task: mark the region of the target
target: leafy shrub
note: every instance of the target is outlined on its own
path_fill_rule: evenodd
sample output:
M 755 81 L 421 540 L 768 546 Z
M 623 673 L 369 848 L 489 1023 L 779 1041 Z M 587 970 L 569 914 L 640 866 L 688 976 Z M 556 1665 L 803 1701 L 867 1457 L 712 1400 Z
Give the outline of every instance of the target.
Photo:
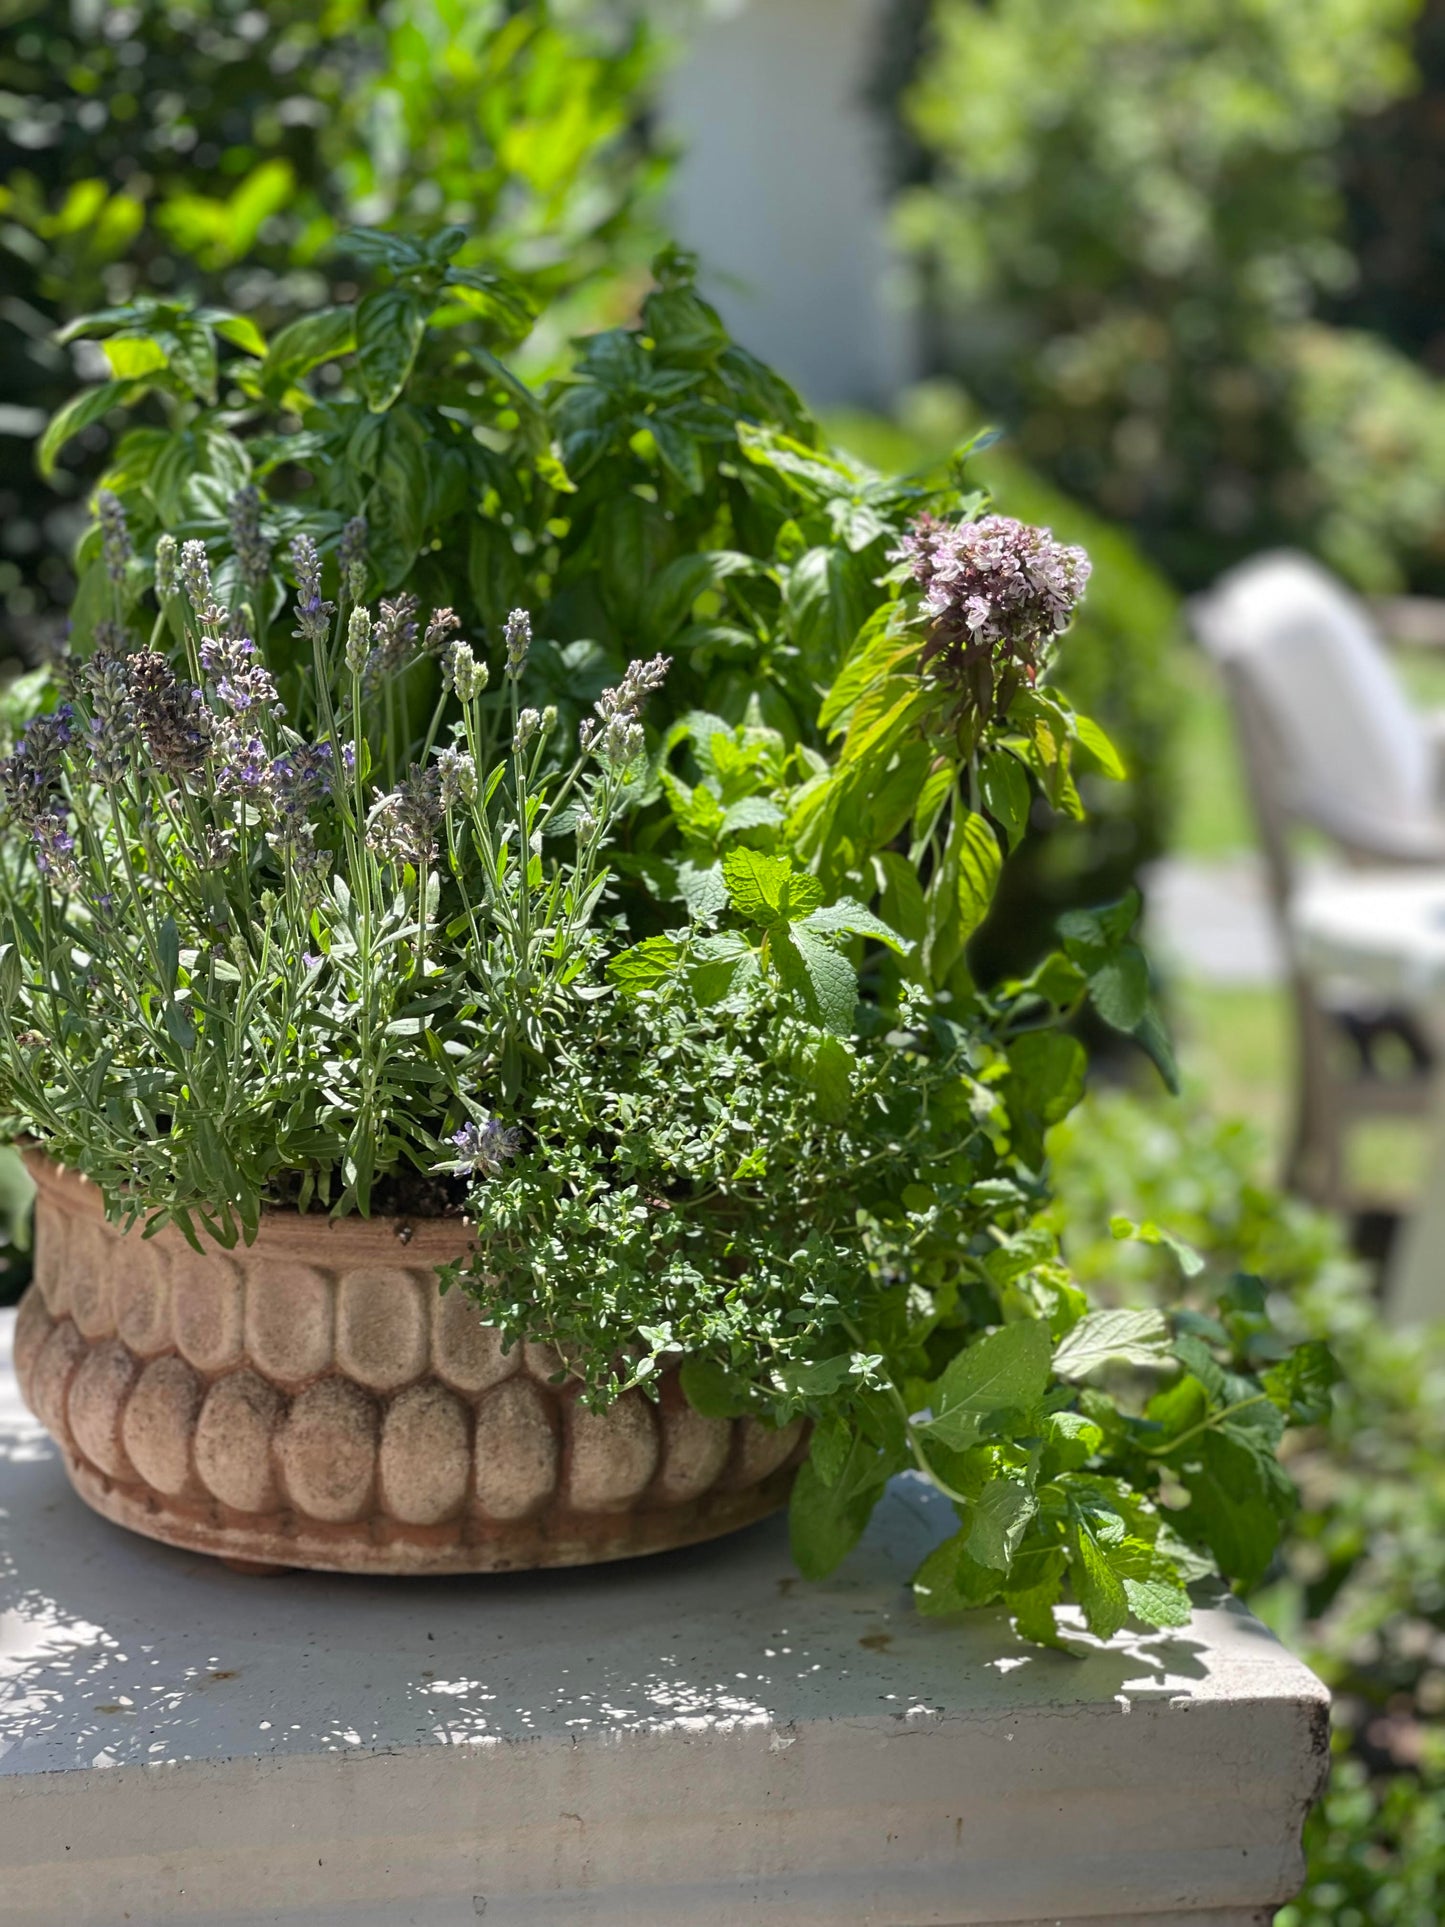
M 1212 1118 L 1196 1098 L 1169 1109 L 1122 1093 L 1094 1094 L 1053 1136 L 1055 1200 L 1050 1213 L 1076 1277 L 1133 1303 L 1177 1304 L 1184 1289 L 1176 1258 L 1165 1243 L 1116 1243 L 1109 1221 L 1122 1210 L 1137 1211 L 1183 1235 L 1205 1264 L 1199 1281 L 1213 1291 L 1237 1271 L 1268 1278 L 1277 1287 L 1274 1310 L 1285 1330 L 1327 1341 L 1341 1368 L 1328 1425 L 1294 1437 L 1286 1458 L 1303 1497 L 1274 1567 L 1251 1603 L 1332 1687 L 1335 1763 L 1329 1790 L 1307 1824 L 1308 1881 L 1302 1895 L 1276 1918 L 1280 1927 L 1386 1927 L 1386 1923 L 1434 1921 L 1445 1909 L 1445 1600 L 1438 1551 L 1445 1525 L 1442 1414 L 1445 1409 L 1445 1351 L 1438 1335 L 1396 1334 L 1384 1326 L 1336 1220 L 1283 1195 L 1260 1177 L 1264 1147 L 1252 1126 Z
M 1315 325 L 1293 332 L 1285 345 L 1292 372 L 1295 430 L 1314 516 L 1313 542 L 1324 560 L 1370 594 L 1395 594 L 1411 587 L 1439 593 L 1445 582 L 1445 386 L 1375 336 Z
M 60 418 L 54 448 L 84 411 L 162 389 L 176 405 L 169 427 L 131 430 L 85 546 L 74 656 L 0 771 L 11 834 L 0 847 L 0 1118 L 95 1180 L 112 1215 L 230 1244 L 253 1235 L 263 1208 L 466 1212 L 479 1233 L 477 1262 L 447 1273 L 507 1335 L 552 1341 L 594 1405 L 655 1385 L 673 1359 L 696 1408 L 814 1425 L 793 1503 L 793 1546 L 805 1574 L 829 1570 L 855 1542 L 891 1473 L 913 1466 L 953 1500 L 960 1527 L 914 1579 L 925 1611 L 1003 1601 L 1030 1638 L 1057 1640 L 1056 1606 L 1071 1595 L 1093 1633 L 1187 1618 L 1187 1580 L 1218 1565 L 1245 1583 L 1263 1570 L 1293 1502 L 1274 1447 L 1317 1409 L 1328 1366 L 1318 1346 L 1290 1354 L 1238 1288 L 1178 1332 L 1157 1309 L 1092 1312 L 1041 1217 L 1045 1135 L 1080 1096 L 1085 1058 L 1065 1027 L 1086 1004 L 1173 1072 L 1134 928 L 1138 898 L 1064 919 L 1061 948 L 996 995 L 975 989 L 965 955 L 1036 800 L 1080 815 L 1079 774 L 1118 772 L 1113 745 L 1043 679 L 1089 574 L 1088 557 L 959 493 L 890 480 L 833 457 L 776 379 L 733 347 L 672 256 L 637 329 L 588 339 L 574 379 L 535 396 L 488 346 L 526 322 L 509 282 L 457 266 L 457 234 L 417 249 L 393 236 L 354 238 L 390 267 L 380 290 L 264 343 L 247 320 L 135 305 L 94 319 L 122 386 Z M 476 649 L 454 607 L 424 609 L 410 592 L 476 551 L 490 564 L 469 577 Z M 536 594 L 538 635 L 521 609 L 486 624 L 497 556 Z M 612 646 L 650 625 L 675 651 L 634 660 L 590 702 Z M 246 437 L 216 411 L 224 379 L 257 402 Z M 322 399 L 298 386 L 319 357 L 340 364 Z M 396 448 L 424 450 L 419 470 L 380 475 Z M 303 426 L 267 427 L 273 395 Z M 597 619 L 604 642 L 551 627 Z
M 16 414 L 0 437 L 0 596 L 12 645 L 70 600 L 70 550 L 85 521 L 80 505 L 106 443 L 94 422 L 43 487 L 37 486 L 20 423 L 55 407 L 90 364 L 51 345 L 50 330 L 100 303 L 189 293 L 233 307 L 270 327 L 354 289 L 359 264 L 335 243 L 357 219 L 424 233 L 449 220 L 469 226 L 471 265 L 504 265 L 540 298 L 639 276 L 648 250 L 646 199 L 659 174 L 639 124 L 657 54 L 639 22 L 570 0 L 532 0 L 522 9 L 498 0 L 409 0 L 404 8 L 376 8 L 354 0 L 276 0 L 261 11 L 242 0 L 149 1 L 82 12 L 21 0 L 0 22 L 0 93 L 6 141 L 0 168 L 0 247 L 9 299 L 0 327 L 0 408 Z
M 1338 182 L 1338 142 L 1350 119 L 1400 95 L 1410 84 L 1409 34 L 1416 0 L 1337 0 L 1307 8 L 1292 0 L 1183 0 L 1164 9 L 1145 0 L 937 0 L 909 108 L 927 159 L 926 180 L 904 196 L 903 235 L 929 265 L 940 306 L 940 355 L 993 416 L 1015 428 L 1026 459 L 1108 517 L 1131 525 L 1176 581 L 1198 585 L 1231 559 L 1274 541 L 1312 541 L 1321 515 L 1349 516 L 1348 496 L 1317 502 L 1282 333 L 1310 316 L 1353 279 Z M 1404 529 L 1390 531 L 1404 567 L 1412 560 Z

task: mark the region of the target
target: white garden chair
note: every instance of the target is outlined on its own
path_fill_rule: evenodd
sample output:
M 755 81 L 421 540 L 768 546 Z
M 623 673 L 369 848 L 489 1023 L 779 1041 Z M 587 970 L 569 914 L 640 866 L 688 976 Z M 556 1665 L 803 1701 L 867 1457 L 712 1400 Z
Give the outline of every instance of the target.
M 1232 710 L 1296 1009 L 1299 1063 L 1295 1119 L 1285 1178 L 1292 1187 L 1331 1207 L 1343 1204 L 1343 1144 L 1350 1125 L 1368 1115 L 1422 1113 L 1428 1106 L 1430 1054 L 1417 1010 L 1384 1005 L 1358 984 L 1321 977 L 1301 956 L 1288 913 L 1298 890 L 1297 832 L 1307 829 L 1323 835 L 1347 863 L 1374 867 L 1439 866 L 1445 872 L 1445 810 L 1441 806 L 1441 727 L 1411 707 L 1396 676 L 1373 612 L 1319 565 L 1300 554 L 1268 553 L 1237 568 L 1189 606 L 1193 630 L 1222 673 Z M 1445 642 L 1445 627 L 1434 604 L 1405 601 L 1376 607 L 1391 631 L 1412 642 Z M 1383 1075 L 1371 1048 L 1384 1031 L 1404 1038 L 1413 1067 L 1405 1077 Z

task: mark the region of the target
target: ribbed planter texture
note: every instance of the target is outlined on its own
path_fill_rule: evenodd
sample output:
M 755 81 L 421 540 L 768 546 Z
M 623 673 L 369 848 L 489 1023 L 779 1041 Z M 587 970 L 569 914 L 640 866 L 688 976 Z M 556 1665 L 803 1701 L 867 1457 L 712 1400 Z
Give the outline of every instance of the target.
M 96 1188 L 34 1153 L 27 1160 L 38 1185 L 35 1279 L 21 1303 L 15 1335 L 16 1368 L 27 1404 L 59 1444 L 75 1491 L 101 1515 L 157 1540 L 249 1565 L 412 1575 L 586 1564 L 671 1548 L 721 1535 L 783 1505 L 804 1446 L 800 1429 L 702 1418 L 684 1400 L 674 1371 L 664 1376 L 659 1403 L 630 1392 L 605 1413 L 589 1412 L 549 1347 L 503 1345 L 461 1292 L 439 1293 L 434 1266 L 465 1253 L 466 1231 L 457 1221 L 336 1220 L 281 1211 L 267 1214 L 252 1246 L 197 1254 L 172 1226 L 148 1240 L 107 1223 Z

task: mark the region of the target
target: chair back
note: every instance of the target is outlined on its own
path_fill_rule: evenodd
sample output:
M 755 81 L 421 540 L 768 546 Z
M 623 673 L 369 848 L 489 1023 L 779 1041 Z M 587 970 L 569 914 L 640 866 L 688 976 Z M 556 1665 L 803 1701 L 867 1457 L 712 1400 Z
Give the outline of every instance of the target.
M 1304 555 L 1277 551 L 1233 569 L 1190 609 L 1196 635 L 1222 669 L 1233 700 L 1252 789 L 1266 835 L 1292 815 L 1332 831 L 1342 819 L 1360 826 L 1355 854 L 1368 856 L 1369 829 L 1378 828 L 1382 858 L 1393 853 L 1401 836 L 1437 834 L 1432 746 L 1397 681 L 1386 652 L 1362 605 L 1327 571 Z

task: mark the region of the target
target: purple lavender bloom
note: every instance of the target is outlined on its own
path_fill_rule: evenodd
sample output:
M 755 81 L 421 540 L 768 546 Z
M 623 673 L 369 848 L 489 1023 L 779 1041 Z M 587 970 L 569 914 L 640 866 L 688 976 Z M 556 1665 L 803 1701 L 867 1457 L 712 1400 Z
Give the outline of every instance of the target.
M 624 769 L 640 754 L 646 740 L 639 717 L 647 696 L 661 686 L 671 665 L 670 659 L 659 655 L 650 661 L 633 660 L 619 684 L 604 693 L 594 706 L 596 720 L 586 718 L 579 729 L 580 748 L 596 753 L 600 759 L 615 769 Z
M 266 797 L 271 771 L 271 763 L 265 742 L 259 735 L 246 731 L 237 721 L 227 718 L 218 725 L 215 738 L 216 792 L 261 802 Z
M 378 615 L 372 629 L 372 649 L 366 665 L 365 680 L 368 696 L 382 679 L 403 667 L 414 653 L 418 631 L 416 597 L 407 591 L 394 598 L 381 600 Z
M 314 541 L 306 534 L 297 534 L 291 543 L 290 557 L 297 584 L 297 628 L 293 633 L 298 637 L 315 642 L 326 637 L 335 606 L 323 600 L 321 594 L 321 562 Z
M 419 871 L 437 859 L 435 834 L 441 815 L 441 775 L 435 766 L 425 769 L 414 765 L 398 790 L 379 795 L 367 819 L 366 839 L 380 861 L 400 867 L 410 865 Z
M 37 868 L 50 882 L 62 890 L 72 889 L 80 879 L 75 858 L 76 841 L 69 825 L 69 817 L 65 806 L 57 800 L 49 809 L 35 818 L 30 825 L 30 832 L 36 853 Z
M 470 1120 L 445 1141 L 456 1147 L 458 1155 L 441 1168 L 446 1170 L 492 1178 L 500 1175 L 506 1162 L 518 1156 L 522 1135 L 516 1127 L 504 1127 L 494 1116 L 484 1113 L 479 1121 Z
M 30 826 L 53 808 L 52 800 L 61 783 L 65 751 L 75 739 L 73 705 L 64 702 L 51 713 L 34 717 L 26 726 L 12 755 L 0 762 L 0 794 L 16 820 Z
M 477 787 L 477 773 L 473 758 L 466 750 L 450 745 L 437 753 L 436 766 L 438 772 L 440 801 L 443 811 L 453 811 L 459 804 L 470 803 L 475 796 Z
M 181 581 L 198 622 L 206 624 L 223 620 L 223 613 L 215 601 L 209 559 L 204 542 L 189 539 L 182 545 L 180 571 Z
M 344 526 L 338 547 L 338 562 L 343 590 L 355 602 L 361 601 L 365 593 L 368 564 L 368 547 L 369 531 L 366 517 L 359 515 L 350 519 Z
M 200 660 L 218 699 L 240 720 L 267 713 L 280 718 L 284 713 L 272 674 L 259 659 L 255 643 L 243 636 L 206 639 L 200 646 Z
M 155 762 L 166 773 L 178 776 L 194 773 L 204 765 L 215 731 L 215 722 L 200 689 L 180 683 L 166 657 L 148 648 L 128 657 L 126 669 L 134 716 Z
M 504 626 L 504 643 L 507 651 L 506 674 L 512 681 L 520 680 L 533 639 L 531 621 L 528 612 L 519 608 L 511 611 Z
M 268 801 L 272 816 L 279 823 L 300 821 L 315 804 L 332 792 L 335 760 L 330 742 L 302 744 L 277 756 L 271 763 L 268 778 Z
M 423 638 L 423 649 L 426 654 L 437 657 L 445 656 L 451 638 L 461 626 L 461 621 L 452 608 L 436 609 L 429 620 Z

